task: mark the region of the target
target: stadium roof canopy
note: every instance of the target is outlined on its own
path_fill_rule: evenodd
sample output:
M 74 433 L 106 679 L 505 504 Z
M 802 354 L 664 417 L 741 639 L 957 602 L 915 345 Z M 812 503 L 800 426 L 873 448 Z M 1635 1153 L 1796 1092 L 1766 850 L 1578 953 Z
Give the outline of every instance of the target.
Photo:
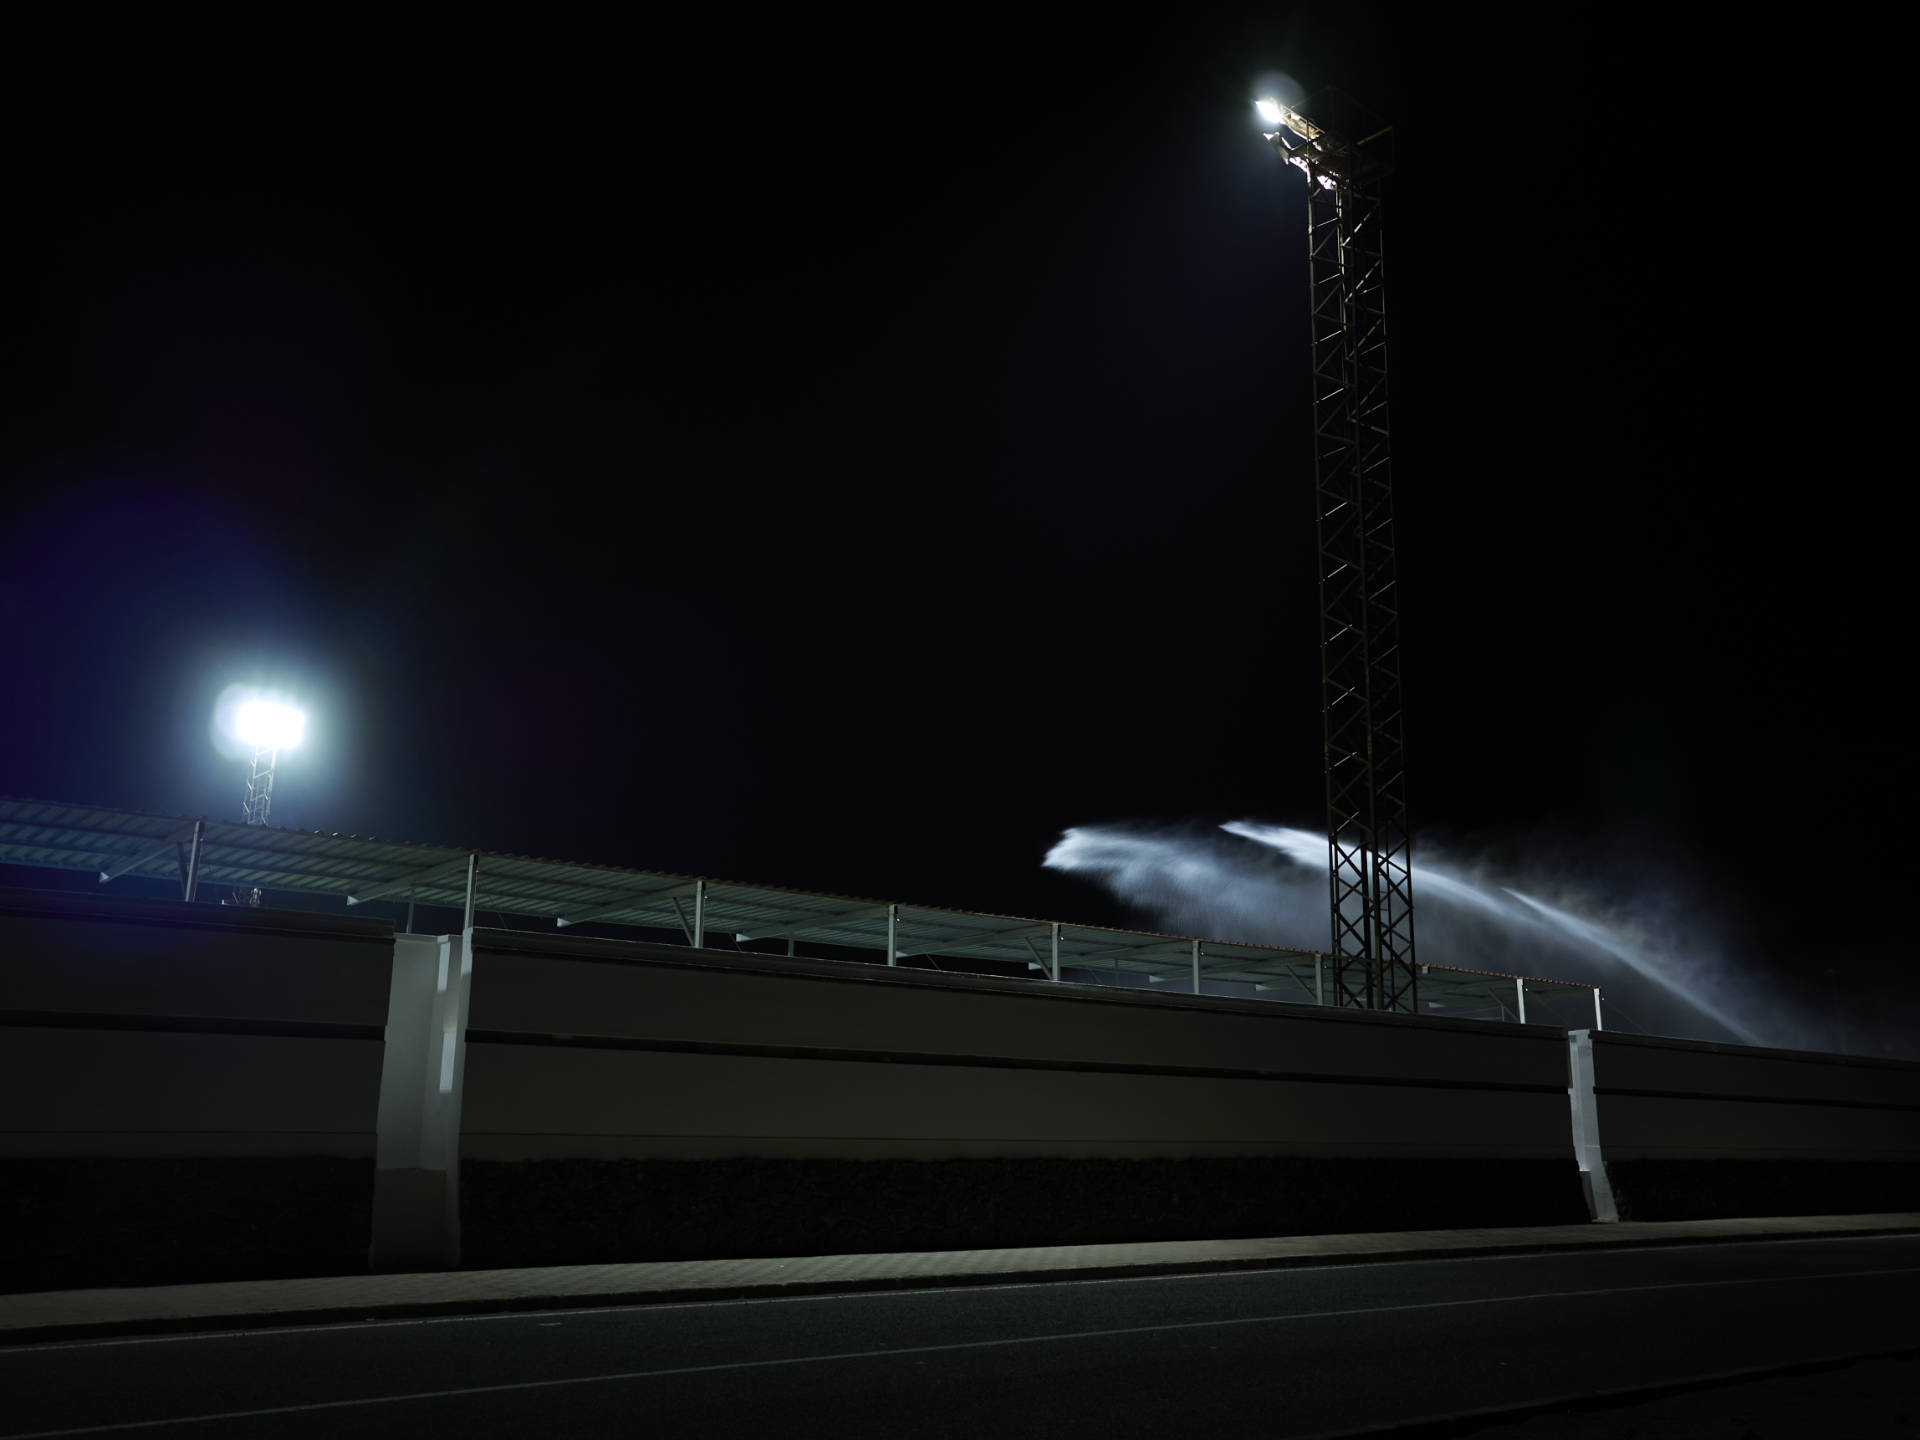
M 304 896 L 353 906 L 378 901 L 466 910 L 471 866 L 476 909 L 551 920 L 563 927 L 588 923 L 681 936 L 686 943 L 775 944 L 870 951 L 908 961 L 936 957 L 993 962 L 1096 983 L 1109 975 L 1198 991 L 1201 981 L 1252 984 L 1274 999 L 1318 1003 L 1324 956 L 1319 952 L 901 903 L 666 873 L 204 819 L 161 816 L 72 804 L 0 799 L 0 864 L 96 873 L 104 884 L 126 876 L 168 880 L 187 886 L 271 891 L 277 904 Z M 1421 966 L 1421 1010 L 1517 1018 L 1520 998 L 1597 998 L 1594 985 L 1438 966 Z

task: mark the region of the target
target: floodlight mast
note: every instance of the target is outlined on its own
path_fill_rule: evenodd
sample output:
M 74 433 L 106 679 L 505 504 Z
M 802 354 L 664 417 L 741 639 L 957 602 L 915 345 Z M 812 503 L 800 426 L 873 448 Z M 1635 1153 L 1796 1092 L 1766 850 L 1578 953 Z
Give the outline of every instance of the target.
M 1262 100 L 1259 113 L 1276 128 L 1266 137 L 1283 159 L 1306 174 L 1309 286 L 1332 943 L 1330 961 L 1332 1003 L 1340 1006 L 1418 1011 L 1402 717 L 1401 660 L 1388 420 L 1381 184 L 1391 169 L 1386 126 L 1353 143 L 1289 106 Z
M 253 754 L 243 809 L 243 823 L 250 826 L 268 824 L 278 748 L 299 744 L 304 727 L 304 716 L 291 706 L 255 699 L 241 706 L 236 723 L 238 738 L 253 746 Z M 231 904 L 257 906 L 261 903 L 261 889 L 250 887 L 234 887 Z
M 269 814 L 277 755 L 277 748 L 269 746 L 256 746 L 248 779 L 242 822 L 248 825 L 268 825 Z

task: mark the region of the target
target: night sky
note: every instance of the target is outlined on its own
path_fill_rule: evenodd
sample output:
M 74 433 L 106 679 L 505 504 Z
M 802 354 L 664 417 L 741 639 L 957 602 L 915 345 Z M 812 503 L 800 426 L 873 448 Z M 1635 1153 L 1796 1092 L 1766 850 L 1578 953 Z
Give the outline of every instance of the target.
M 1862 1012 L 1908 1002 L 1910 941 L 1895 917 L 1910 787 L 1906 568 L 1875 432 L 1890 414 L 1875 355 L 1871 191 L 1819 184 L 1830 153 L 1754 115 L 1761 74 L 1810 104 L 1832 95 L 1755 38 L 1663 26 L 1654 47 L 1615 8 L 1458 14 L 1411 6 L 1324 4 L 1017 20 L 961 10 L 879 31 L 731 13 L 616 32 L 372 35 L 296 45 L 245 65 L 183 42 L 180 62 L 59 63 L 12 100 L 0 521 L 0 794 L 238 819 L 243 774 L 207 743 L 213 697 L 233 679 L 294 689 L 313 710 L 311 743 L 281 767 L 276 823 L 1088 921 L 1130 918 L 1100 890 L 1038 864 L 1064 827 L 1098 821 L 1323 821 L 1301 178 L 1263 144 L 1249 102 L 1286 75 L 1295 101 L 1335 84 L 1396 123 L 1389 248 L 1396 467 L 1415 842 L 1584 870 L 1611 892 L 1678 891 L 1759 975 L 1854 994 Z

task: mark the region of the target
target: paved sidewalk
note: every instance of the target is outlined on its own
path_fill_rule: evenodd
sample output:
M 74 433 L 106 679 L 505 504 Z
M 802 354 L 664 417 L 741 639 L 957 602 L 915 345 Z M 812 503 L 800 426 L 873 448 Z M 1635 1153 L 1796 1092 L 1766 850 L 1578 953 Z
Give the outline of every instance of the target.
M 347 1276 L 0 1295 L 0 1345 L 142 1333 L 314 1324 L 425 1315 L 799 1295 L 810 1293 L 1117 1277 L 1605 1247 L 1920 1231 L 1920 1213 L 1599 1224 L 915 1253 L 637 1263 Z

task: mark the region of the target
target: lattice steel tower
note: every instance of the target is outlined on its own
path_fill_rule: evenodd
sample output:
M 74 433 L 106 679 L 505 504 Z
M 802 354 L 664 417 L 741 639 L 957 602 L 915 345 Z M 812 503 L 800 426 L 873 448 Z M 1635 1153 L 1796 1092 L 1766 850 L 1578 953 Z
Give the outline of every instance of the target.
M 248 778 L 243 813 L 243 823 L 250 826 L 268 824 L 277 754 L 275 747 L 256 745 Z M 258 887 L 235 886 L 227 903 L 237 906 L 258 907 L 262 900 L 262 892 Z
M 1307 176 L 1309 285 L 1322 642 L 1323 702 L 1330 872 L 1332 1004 L 1406 1011 L 1418 1009 L 1402 721 L 1401 661 L 1391 488 L 1381 184 L 1391 169 L 1391 128 L 1382 126 L 1354 143 L 1287 106 L 1262 100 L 1259 113 L 1276 128 L 1267 137 L 1279 154 Z
M 277 748 L 270 746 L 256 746 L 248 778 L 243 813 L 243 823 L 249 825 L 268 825 L 273 782 L 277 758 Z
M 256 697 L 239 705 L 233 724 L 235 738 L 254 749 L 243 810 L 243 822 L 249 826 L 266 826 L 269 820 L 278 751 L 299 745 L 305 729 L 305 716 L 293 706 Z M 259 887 L 235 886 L 229 904 L 258 906 L 263 898 Z

